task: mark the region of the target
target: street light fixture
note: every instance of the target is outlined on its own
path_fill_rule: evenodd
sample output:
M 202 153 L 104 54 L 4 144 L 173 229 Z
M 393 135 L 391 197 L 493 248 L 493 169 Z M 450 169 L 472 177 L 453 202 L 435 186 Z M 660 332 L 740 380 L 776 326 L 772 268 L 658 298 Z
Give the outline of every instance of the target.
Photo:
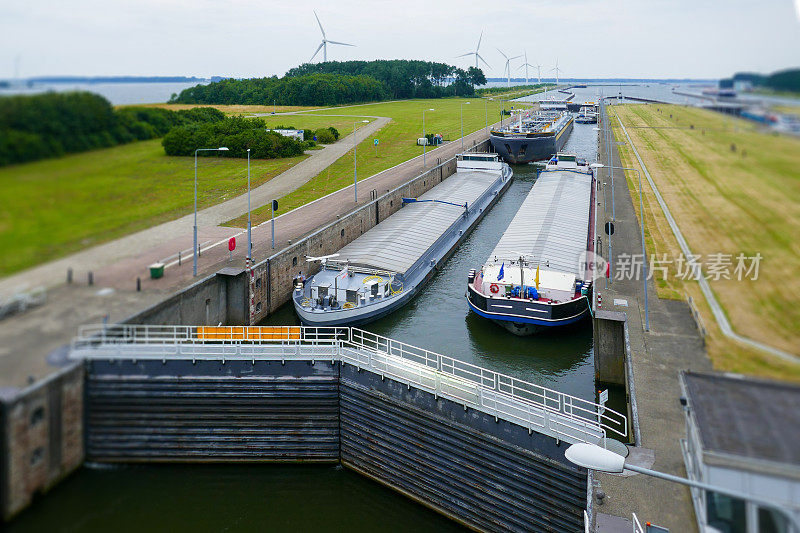
M 614 220 L 613 212 L 614 208 L 613 187 L 613 170 L 636 171 L 638 178 L 638 183 L 640 202 L 640 214 L 641 220 L 640 224 L 642 248 L 643 269 L 644 269 L 643 283 L 645 310 L 645 331 L 649 331 L 649 313 L 647 289 L 648 267 L 645 245 L 644 233 L 645 215 L 643 209 L 643 197 L 641 175 L 639 169 L 628 167 L 623 167 L 607 166 L 600 163 L 592 163 L 589 167 L 596 168 L 609 168 L 612 172 L 612 220 Z M 613 258 L 610 238 L 609 241 L 609 263 L 613 266 Z
M 571 445 L 565 452 L 566 459 L 579 466 L 592 470 L 609 473 L 621 473 L 626 470 L 689 486 L 735 498 L 749 501 L 757 505 L 775 510 L 786 518 L 796 531 L 800 531 L 800 522 L 791 511 L 771 501 L 757 497 L 741 492 L 660 472 L 635 465 L 627 464 L 625 458 L 611 451 L 594 444 L 586 443 L 577 443 Z
M 194 168 L 195 172 L 194 181 L 194 214 L 193 237 L 193 276 L 197 277 L 198 246 L 197 225 L 197 154 L 201 151 L 228 151 L 228 147 L 220 147 L 218 148 L 202 148 L 195 150 L 195 163 Z
M 423 143 L 423 168 L 427 167 L 426 166 L 425 157 L 426 152 L 427 140 L 425 126 L 425 112 L 428 111 L 434 111 L 433 107 L 423 111 L 422 115 L 423 121 L 423 138 L 425 139 Z
M 463 153 L 464 147 L 464 140 L 463 119 L 463 105 L 468 105 L 471 103 L 468 101 L 466 102 L 462 102 L 460 106 L 461 114 L 461 149 Z
M 251 150 L 249 147 L 247 150 L 247 172 L 248 194 L 247 198 L 248 200 L 248 224 L 247 228 L 248 234 L 248 245 L 247 258 L 250 263 L 252 262 L 252 246 L 251 223 L 251 203 L 250 194 L 251 190 L 250 173 L 250 154 Z
M 357 204 L 357 148 L 356 129 L 356 125 L 358 122 L 365 123 L 369 123 L 369 120 L 361 120 L 353 123 L 354 151 L 354 199 Z

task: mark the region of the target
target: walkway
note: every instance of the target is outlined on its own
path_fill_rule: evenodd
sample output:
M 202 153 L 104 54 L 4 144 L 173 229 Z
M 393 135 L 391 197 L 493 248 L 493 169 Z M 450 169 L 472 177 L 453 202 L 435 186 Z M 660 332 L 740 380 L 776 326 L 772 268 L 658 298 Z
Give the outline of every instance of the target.
M 652 450 L 655 459 L 653 469 L 686 477 L 679 439 L 685 437 L 685 419 L 679 402 L 680 392 L 678 373 L 682 369 L 710 370 L 711 364 L 686 302 L 659 299 L 652 281 L 648 281 L 647 286 L 650 315 L 650 332 L 644 332 L 644 290 L 641 278 L 615 280 L 606 290 L 602 279 L 596 283 L 605 310 L 623 311 L 627 314 L 635 393 L 642 447 L 645 454 Z M 640 475 L 622 477 L 608 474 L 597 474 L 596 478 L 606 496 L 604 505 L 594 507 L 599 512 L 629 519 L 634 511 L 641 520 L 666 527 L 671 531 L 691 532 L 697 530 L 689 490 L 679 485 Z M 616 171 L 613 184 L 616 207 L 616 221 L 613 242 L 614 256 L 641 254 L 640 229 L 627 183 L 621 171 Z M 609 189 L 605 197 L 609 203 L 607 217 L 598 213 L 598 235 L 602 235 L 602 255 L 607 256 L 608 237 L 603 233 L 603 225 L 611 216 L 611 194 Z M 612 165 L 622 167 L 616 145 L 612 144 Z M 599 169 L 599 182 L 612 186 L 606 169 Z M 600 161 L 606 162 L 605 148 L 600 142 Z
M 191 230 L 193 223 L 193 213 L 180 218 L 159 225 L 27 270 L 0 280 L 0 299 L 5 299 L 26 288 L 50 287 L 64 282 L 68 267 L 79 273 L 97 270 L 120 261 L 133 260 L 143 267 L 138 275 L 144 276 L 146 265 L 175 253 L 180 249 L 191 249 Z M 361 142 L 370 137 L 391 120 L 386 117 L 377 117 L 373 121 L 335 143 L 316 150 L 306 159 L 251 191 L 251 203 L 253 207 L 264 205 L 275 198 L 279 198 L 300 187 L 349 151 L 355 142 Z M 198 227 L 203 228 L 199 243 L 209 239 L 218 240 L 237 234 L 237 230 L 230 228 L 215 228 L 220 224 L 247 213 L 247 195 L 243 194 L 198 212 Z M 187 232 L 189 236 L 188 245 L 175 249 L 175 242 L 184 242 Z M 145 262 L 141 264 L 141 253 L 146 250 L 155 252 L 147 255 Z M 164 244 L 164 255 L 158 255 Z

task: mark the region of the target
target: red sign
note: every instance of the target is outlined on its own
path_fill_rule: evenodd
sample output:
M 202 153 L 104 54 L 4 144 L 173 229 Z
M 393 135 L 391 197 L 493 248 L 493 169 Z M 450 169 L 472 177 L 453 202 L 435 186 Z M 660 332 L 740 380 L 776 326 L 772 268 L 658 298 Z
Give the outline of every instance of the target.
M 228 245 L 229 251 L 234 251 L 236 247 L 236 241 L 235 237 L 231 237 L 228 242 Z

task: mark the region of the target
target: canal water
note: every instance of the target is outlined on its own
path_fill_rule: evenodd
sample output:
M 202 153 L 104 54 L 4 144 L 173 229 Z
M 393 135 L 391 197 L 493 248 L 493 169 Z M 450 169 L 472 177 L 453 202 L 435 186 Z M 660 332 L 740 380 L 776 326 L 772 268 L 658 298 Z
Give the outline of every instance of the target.
M 390 490 L 342 467 L 298 465 L 163 465 L 92 469 L 83 468 L 22 514 L 8 527 L 9 532 L 46 531 L 167 530 L 190 529 L 196 531 L 375 531 L 458 531 L 460 526 Z M 594 401 L 592 330 L 588 321 L 564 334 L 547 334 L 518 338 L 502 328 L 469 312 L 464 296 L 469 268 L 479 268 L 486 260 L 536 180 L 533 166 L 514 166 L 514 179 L 508 190 L 418 296 L 403 309 L 378 322 L 367 325 L 364 329 L 571 394 Z M 596 157 L 597 135 L 592 125 L 576 124 L 565 149 L 593 161 Z M 264 324 L 298 324 L 290 303 L 265 320 Z

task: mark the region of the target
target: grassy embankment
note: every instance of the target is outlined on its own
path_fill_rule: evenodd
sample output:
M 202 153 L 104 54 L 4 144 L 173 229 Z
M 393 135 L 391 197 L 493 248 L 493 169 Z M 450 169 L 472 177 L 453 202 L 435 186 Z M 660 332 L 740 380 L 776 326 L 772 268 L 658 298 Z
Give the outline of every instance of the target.
M 0 233 L 0 277 L 157 224 L 191 212 L 193 200 L 194 161 L 192 157 L 169 157 L 164 154 L 160 139 L 144 141 L 52 159 L 0 168 Z M 198 178 L 198 203 L 201 209 L 246 192 L 246 165 L 245 160 L 205 157 L 200 159 Z M 290 158 L 251 161 L 251 181 L 254 188 L 308 157 L 304 155 Z M 290 124 L 300 128 L 337 127 L 345 136 L 353 123 L 340 117 L 289 116 L 269 118 L 275 124 Z
M 701 263 L 706 267 L 712 253 L 732 254 L 731 279 L 709 280 L 712 289 L 736 332 L 792 353 L 800 355 L 800 249 L 800 139 L 763 133 L 752 123 L 693 108 L 659 105 L 622 105 L 611 109 L 621 119 L 694 254 L 702 254 Z M 793 365 L 728 339 L 721 334 L 697 283 L 678 279 L 674 262 L 665 281 L 656 281 L 659 297 L 683 299 L 687 293 L 693 297 L 709 333 L 707 340 L 708 351 L 716 369 L 800 381 L 800 365 Z M 647 182 L 643 180 L 648 254 L 667 255 L 674 259 L 680 255 L 680 249 Z M 748 256 L 762 255 L 758 279 L 738 281 L 733 273 L 738 253 Z M 636 157 L 627 145 L 619 145 L 623 166 L 639 167 Z M 628 184 L 638 213 L 639 200 L 635 173 L 628 172 Z M 612 115 L 615 137 L 625 141 L 624 135 Z
M 456 140 L 461 136 L 460 107 L 462 102 L 472 102 L 463 106 L 465 135 L 485 126 L 487 113 L 489 125 L 500 120 L 501 103 L 499 99 L 487 100 L 477 99 L 464 99 L 409 100 L 339 108 L 316 112 L 320 115 L 353 113 L 351 122 L 370 116 L 387 116 L 393 120 L 374 135 L 380 142 L 376 153 L 372 137 L 358 144 L 357 159 L 359 181 L 422 154 L 423 147 L 416 145 L 416 140 L 422 136 L 422 110 L 435 109 L 425 113 L 425 129 L 427 133 L 442 133 L 446 140 Z M 279 213 L 284 213 L 349 185 L 353 182 L 353 155 L 351 150 L 333 164 L 299 188 L 279 200 Z M 253 211 L 253 222 L 258 223 L 270 217 L 269 205 Z M 227 223 L 233 226 L 242 226 L 247 217 L 240 217 Z M 428 149 L 432 163 L 436 161 L 436 151 Z M 292 117 L 271 117 L 270 120 L 290 120 Z

